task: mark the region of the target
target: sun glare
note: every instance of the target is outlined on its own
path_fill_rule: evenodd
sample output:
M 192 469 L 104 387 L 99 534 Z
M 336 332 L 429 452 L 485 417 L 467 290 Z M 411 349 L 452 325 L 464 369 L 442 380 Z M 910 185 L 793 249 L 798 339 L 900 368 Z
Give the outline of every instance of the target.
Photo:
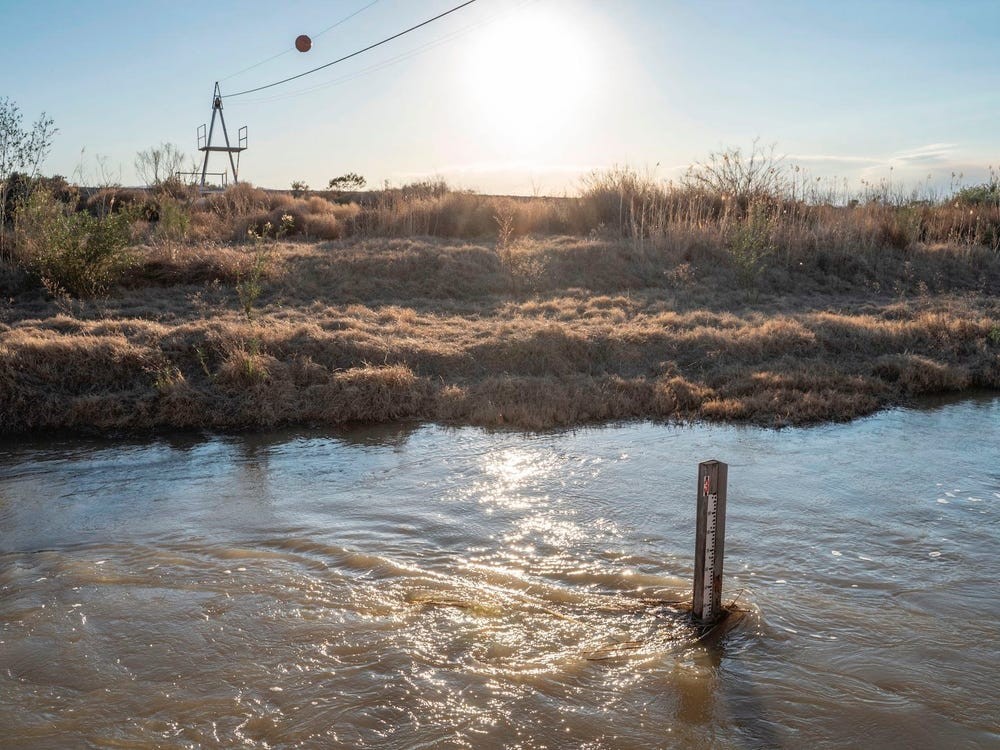
M 567 14 L 539 8 L 527 8 L 495 23 L 476 35 L 469 53 L 469 64 L 466 71 L 472 103 L 481 119 L 482 131 L 499 147 L 531 152 L 550 144 L 582 117 L 588 89 L 592 86 L 595 68 L 592 48 L 575 19 Z

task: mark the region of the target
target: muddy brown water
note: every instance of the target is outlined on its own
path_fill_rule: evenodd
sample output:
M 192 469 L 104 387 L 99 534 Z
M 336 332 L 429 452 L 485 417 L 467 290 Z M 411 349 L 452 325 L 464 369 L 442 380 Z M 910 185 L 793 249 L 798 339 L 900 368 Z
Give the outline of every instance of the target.
M 21 748 L 371 747 L 375 748 L 1000 747 L 1000 585 L 1000 398 L 981 398 L 887 412 L 849 424 L 777 431 L 717 426 L 622 425 L 535 435 L 428 426 L 237 436 L 176 436 L 137 442 L 56 439 L 8 441 L 0 445 L 0 747 Z M 752 614 L 716 649 L 692 646 L 682 623 L 654 600 L 687 596 L 692 568 L 696 464 L 713 457 L 730 463 L 725 598 L 739 593 Z

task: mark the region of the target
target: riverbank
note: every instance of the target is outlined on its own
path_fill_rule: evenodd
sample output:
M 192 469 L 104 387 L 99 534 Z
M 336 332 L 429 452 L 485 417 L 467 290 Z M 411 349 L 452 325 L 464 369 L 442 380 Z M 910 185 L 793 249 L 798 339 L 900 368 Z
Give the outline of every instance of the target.
M 127 431 L 183 428 L 254 429 L 283 425 L 420 420 L 539 429 L 618 419 L 746 422 L 774 426 L 849 419 L 926 394 L 1000 388 L 1000 266 L 995 253 L 973 253 L 967 248 L 925 247 L 850 258 L 770 259 L 750 286 L 721 251 L 666 248 L 623 240 L 549 236 L 497 243 L 420 238 L 253 244 L 229 246 L 163 244 L 140 247 L 126 284 L 100 300 L 53 299 L 7 275 L 0 315 L 0 422 L 5 435 L 52 429 Z

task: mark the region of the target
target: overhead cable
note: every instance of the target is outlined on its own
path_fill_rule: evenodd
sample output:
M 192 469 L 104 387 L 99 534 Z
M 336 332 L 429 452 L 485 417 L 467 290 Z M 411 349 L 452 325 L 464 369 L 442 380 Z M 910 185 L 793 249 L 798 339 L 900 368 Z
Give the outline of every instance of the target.
M 317 38 L 348 21 L 361 13 L 376 4 L 380 0 L 372 0 L 367 4 L 319 32 L 311 35 L 313 39 Z M 228 80 L 265 64 L 294 51 L 294 48 L 289 48 L 249 66 L 219 80 L 221 82 Z
M 477 21 L 402 53 L 340 77 L 300 89 L 288 92 L 266 95 L 261 98 L 241 99 L 231 105 L 235 107 L 289 100 L 304 96 L 335 86 L 341 85 L 426 53 L 435 48 L 454 41 L 466 34 L 507 18 L 517 11 L 528 5 L 538 2 L 540 0 L 521 0 L 515 8 L 501 12 L 482 20 Z
M 477 1 L 475 0 L 466 0 L 466 1 L 442 13 L 361 49 L 325 64 L 296 75 L 265 85 L 226 95 L 226 98 L 232 98 L 274 87 L 303 77 L 345 61 L 407 34 L 447 16 Z

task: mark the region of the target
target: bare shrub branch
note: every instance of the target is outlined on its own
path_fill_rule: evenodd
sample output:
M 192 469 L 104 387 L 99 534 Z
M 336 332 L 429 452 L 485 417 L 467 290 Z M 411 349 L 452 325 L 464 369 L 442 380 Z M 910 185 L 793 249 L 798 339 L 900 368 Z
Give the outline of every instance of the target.
M 186 157 L 177 146 L 171 143 L 162 143 L 157 147 L 151 147 L 137 154 L 134 165 L 138 176 L 147 186 L 158 186 L 174 177 L 176 173 L 180 171 Z
M 12 205 L 12 189 L 17 181 L 30 187 L 50 150 L 53 138 L 57 131 L 53 120 L 43 112 L 31 126 L 26 128 L 22 125 L 23 116 L 16 103 L 5 97 L 0 99 L 0 258 L 7 256 L 6 235 L 4 230 L 11 222 L 16 206 Z
M 776 155 L 774 143 L 768 147 L 762 146 L 756 138 L 747 154 L 739 147 L 730 147 L 711 153 L 704 162 L 696 162 L 689 167 L 682 180 L 682 186 L 736 199 L 745 205 L 754 200 L 779 198 L 786 194 L 789 183 L 784 157 Z

